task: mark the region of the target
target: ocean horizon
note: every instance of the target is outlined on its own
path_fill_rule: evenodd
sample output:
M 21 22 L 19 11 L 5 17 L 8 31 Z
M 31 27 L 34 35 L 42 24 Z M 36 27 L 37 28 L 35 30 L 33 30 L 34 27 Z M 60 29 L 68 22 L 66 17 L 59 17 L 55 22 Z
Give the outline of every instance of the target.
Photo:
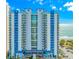
M 71 24 L 59 24 L 59 39 L 73 39 L 73 25 Z

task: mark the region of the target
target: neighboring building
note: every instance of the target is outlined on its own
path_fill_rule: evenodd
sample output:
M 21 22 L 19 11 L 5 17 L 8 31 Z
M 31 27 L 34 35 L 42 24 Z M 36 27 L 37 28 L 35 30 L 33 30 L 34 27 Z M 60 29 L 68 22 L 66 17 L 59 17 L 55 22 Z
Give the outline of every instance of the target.
M 10 44 L 10 50 L 9 50 L 11 54 L 11 56 L 17 57 L 16 56 L 18 55 L 23 58 L 26 57 L 24 58 L 29 57 L 34 57 L 32 58 L 36 59 L 36 57 L 44 58 L 46 59 L 46 58 L 50 59 L 49 58 L 51 59 L 55 57 L 57 57 L 58 45 L 57 47 L 58 41 L 57 43 L 58 39 L 58 18 L 59 20 L 58 16 L 59 18 L 58 14 L 54 13 L 54 11 L 52 11 L 49 13 L 45 12 L 45 11 L 40 9 L 36 11 L 38 12 L 34 14 L 33 14 L 31 10 L 32 9 L 27 9 L 29 10 L 21 10 L 23 11 L 15 10 L 10 12 L 9 19 L 9 25 L 10 23 L 9 28 L 9 35 L 10 33 L 9 38 L 10 42 L 9 46 Z
M 9 57 L 14 56 L 14 13 L 10 11 L 9 20 L 9 42 L 10 40 L 9 45 L 10 48 L 9 49 L 9 55 L 12 55 Z
M 6 41 L 7 45 L 6 51 L 8 54 L 9 48 L 9 15 L 10 7 L 7 2 L 6 7 L 6 17 L 7 21 L 6 22 L 7 24 L 6 25 L 7 37 L 7 43 Z

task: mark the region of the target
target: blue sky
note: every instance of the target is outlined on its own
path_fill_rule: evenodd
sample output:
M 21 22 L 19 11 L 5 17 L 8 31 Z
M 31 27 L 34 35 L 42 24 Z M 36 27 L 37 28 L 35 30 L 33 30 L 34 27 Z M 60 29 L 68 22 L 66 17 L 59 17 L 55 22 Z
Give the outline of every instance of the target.
M 16 8 L 21 9 L 23 9 L 30 8 L 35 11 L 35 10 L 39 8 L 43 8 L 44 10 L 49 11 L 53 9 L 55 9 L 59 14 L 60 23 L 72 23 L 73 19 L 72 21 L 73 17 L 73 14 L 72 10 L 73 4 L 72 0 L 7 0 L 7 2 L 12 8 L 13 9 L 18 9 Z

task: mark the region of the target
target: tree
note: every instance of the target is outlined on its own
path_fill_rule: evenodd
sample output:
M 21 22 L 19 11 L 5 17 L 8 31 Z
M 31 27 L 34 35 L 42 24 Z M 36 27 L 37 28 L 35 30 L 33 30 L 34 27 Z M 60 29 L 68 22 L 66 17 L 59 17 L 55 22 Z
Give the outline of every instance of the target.
M 17 59 L 20 59 L 19 55 L 18 57 L 17 55 Z
M 60 39 L 60 46 L 62 46 L 63 48 L 65 41 L 63 38 L 61 41 Z

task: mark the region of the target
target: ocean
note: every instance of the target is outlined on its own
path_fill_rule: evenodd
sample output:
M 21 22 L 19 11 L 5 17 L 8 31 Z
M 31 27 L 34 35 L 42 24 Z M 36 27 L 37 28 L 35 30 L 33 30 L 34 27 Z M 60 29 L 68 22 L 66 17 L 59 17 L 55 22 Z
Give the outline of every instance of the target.
M 59 38 L 72 39 L 73 39 L 73 25 L 71 24 L 59 24 Z

